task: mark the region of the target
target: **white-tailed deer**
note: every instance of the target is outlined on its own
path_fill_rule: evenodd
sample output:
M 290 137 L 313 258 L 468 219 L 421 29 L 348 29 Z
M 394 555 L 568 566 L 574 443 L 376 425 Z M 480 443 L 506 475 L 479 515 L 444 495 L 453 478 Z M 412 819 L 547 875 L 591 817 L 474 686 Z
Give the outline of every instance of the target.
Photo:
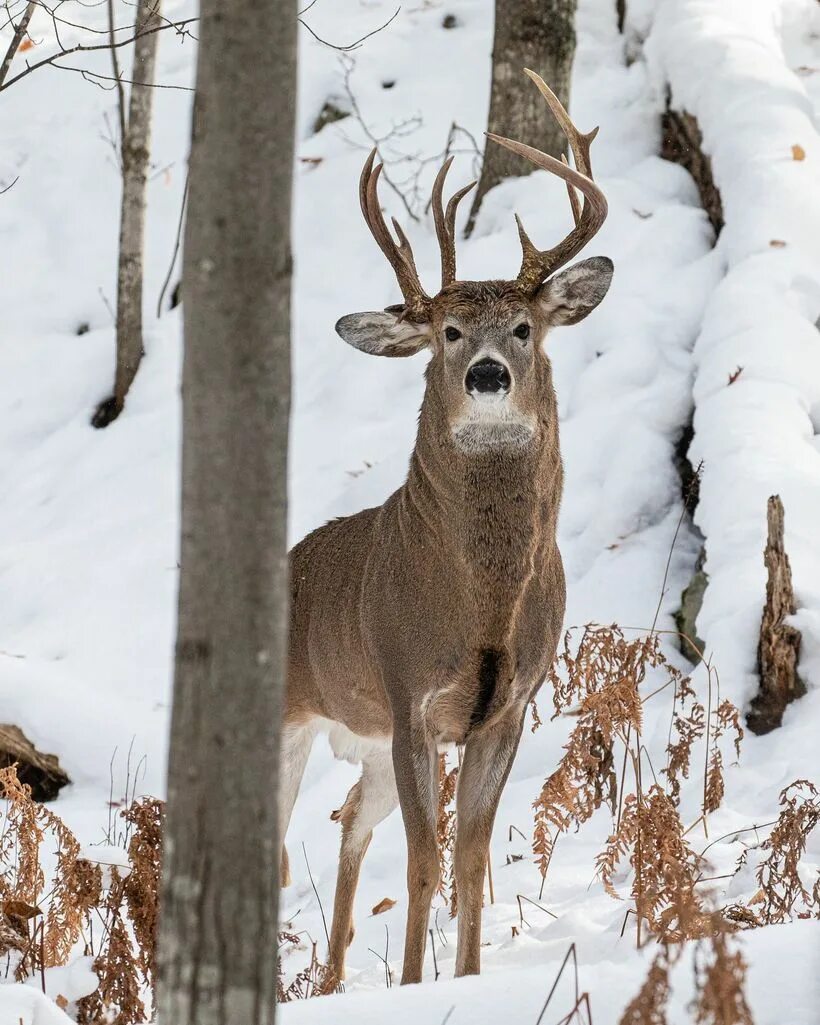
M 381 170 L 370 153 L 360 180 L 360 201 L 366 223 L 395 273 L 404 301 L 400 306 L 342 317 L 335 329 L 349 345 L 378 356 L 407 356 L 430 349 L 416 444 L 405 483 L 379 507 L 328 523 L 307 536 L 291 553 L 292 592 L 289 673 L 283 738 L 281 816 L 284 837 L 314 735 L 326 729 L 336 756 L 363 763 L 363 771 L 338 814 L 342 835 L 330 944 L 330 964 L 343 979 L 346 949 L 353 936 L 352 908 L 362 860 L 375 826 L 400 804 L 407 838 L 408 908 L 402 982 L 420 982 L 431 901 L 439 879 L 437 840 L 438 751 L 443 744 L 464 745 L 456 801 L 455 877 L 458 894 L 457 976 L 479 972 L 483 882 L 494 815 L 520 739 L 525 710 L 554 658 L 565 607 L 565 580 L 555 532 L 563 481 L 551 365 L 541 344 L 549 327 L 579 322 L 599 304 L 609 288 L 613 266 L 607 258 L 591 258 L 556 274 L 597 233 L 607 213 L 606 199 L 592 179 L 589 149 L 596 132 L 580 134 L 555 96 L 538 76 L 528 70 L 569 139 L 576 169 L 528 146 L 493 135 L 488 137 L 566 181 L 576 226 L 555 248 L 539 252 L 517 221 L 524 257 L 516 280 L 457 281 L 455 257 L 456 206 L 472 186 L 460 190 L 443 209 L 442 194 L 449 159 L 434 181 L 432 206 L 441 255 L 441 289 L 432 298 L 423 291 L 408 240 L 395 220 L 396 242 L 381 213 L 376 189 Z

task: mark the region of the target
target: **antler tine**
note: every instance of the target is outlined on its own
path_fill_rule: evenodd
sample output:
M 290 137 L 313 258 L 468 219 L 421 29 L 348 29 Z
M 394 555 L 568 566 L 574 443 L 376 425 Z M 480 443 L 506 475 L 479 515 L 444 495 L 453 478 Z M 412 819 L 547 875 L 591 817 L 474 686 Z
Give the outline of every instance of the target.
M 406 236 L 394 218 L 393 222 L 399 241 L 397 245 L 384 219 L 378 197 L 378 181 L 383 168 L 381 163 L 373 167 L 377 151 L 374 147 L 367 158 L 360 177 L 359 194 L 362 212 L 369 230 L 393 269 L 405 302 L 405 316 L 412 320 L 422 321 L 427 317 L 430 301 L 421 284 L 410 245 Z
M 566 183 L 576 227 L 557 246 L 545 251 L 538 250 L 531 241 L 517 215 L 516 219 L 523 252 L 521 268 L 517 280 L 524 290 L 531 291 L 538 287 L 544 280 L 574 257 L 599 230 L 607 215 L 607 199 L 591 177 L 590 145 L 597 134 L 598 128 L 585 134 L 578 131 L 561 103 L 539 76 L 526 69 L 526 74 L 535 82 L 568 139 L 572 150 L 576 168 L 571 168 L 566 160 L 559 161 L 549 155 L 524 144 L 489 133 L 487 137 L 562 179 Z M 575 188 L 582 193 L 584 200 L 580 213 Z
M 532 80 L 541 93 L 568 140 L 573 153 L 576 169 L 587 177 L 592 179 L 592 173 L 590 157 L 590 148 L 600 128 L 595 127 L 588 134 L 581 133 L 574 124 L 559 99 L 539 75 L 529 69 L 524 69 L 524 73 Z
M 441 259 L 441 288 L 456 281 L 455 222 L 458 205 L 463 198 L 475 186 L 476 182 L 472 182 L 454 194 L 448 202 L 445 213 L 442 200 L 444 184 L 454 157 L 450 156 L 444 163 L 438 173 L 433 185 L 431 202 Z
M 567 180 L 566 185 L 568 196 L 572 211 L 574 222 L 576 226 L 579 224 L 581 213 L 581 204 L 574 186 Z M 561 159 L 563 163 L 568 165 L 568 161 L 563 153 Z

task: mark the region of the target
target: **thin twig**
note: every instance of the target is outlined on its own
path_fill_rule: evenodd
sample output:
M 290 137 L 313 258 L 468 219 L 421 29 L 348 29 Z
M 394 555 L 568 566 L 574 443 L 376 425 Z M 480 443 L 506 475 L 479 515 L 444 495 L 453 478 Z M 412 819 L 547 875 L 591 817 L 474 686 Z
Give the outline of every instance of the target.
M 575 992 L 576 1004 L 579 998 L 578 989 L 578 972 L 577 957 L 575 944 L 573 941 L 568 949 L 563 961 L 535 1024 L 540 1025 L 568 962 L 571 956 L 573 958 L 575 974 Z
M 431 948 L 434 967 L 434 981 L 438 980 L 440 973 L 438 968 L 435 947 L 435 936 L 432 927 L 429 931 L 431 942 Z
M 313 878 L 306 851 L 305 842 L 302 843 L 303 854 L 311 884 L 319 906 L 324 930 L 328 947 L 330 946 L 329 935 L 325 915 L 320 897 Z
M 113 0 L 107 0 L 109 39 L 113 74 L 116 81 L 118 104 L 118 114 L 120 130 L 120 147 L 125 147 L 126 131 L 126 118 L 125 97 L 117 51 L 114 46 L 115 34 Z
M 195 92 L 194 88 L 189 86 L 166 83 L 146 82 L 125 78 L 115 79 L 111 76 L 85 69 L 75 67 L 68 65 L 54 63 L 52 66 L 61 70 L 66 70 L 81 74 L 83 78 L 91 84 L 97 85 L 101 89 L 113 91 L 117 86 L 106 87 L 100 83 L 107 81 L 147 88 L 180 91 Z
M 180 248 L 184 217 L 188 194 L 189 178 L 189 172 L 186 172 L 186 176 L 172 255 L 168 270 L 159 295 L 157 306 L 157 320 L 161 317 L 163 301 L 172 276 Z
M 385 23 L 351 43 L 343 45 L 334 44 L 320 37 L 301 17 L 297 17 L 297 21 L 320 43 L 332 49 L 342 52 L 349 52 L 358 48 L 368 39 L 387 28 L 398 15 L 401 9 L 400 5 L 393 14 Z
M 69 48 L 63 48 L 56 53 L 33 64 L 27 64 L 25 70 L 20 72 L 15 76 L 0 84 L 0 91 L 7 89 L 14 84 L 40 68 L 49 65 L 53 65 L 55 61 L 59 60 L 74 53 L 83 52 L 93 52 L 110 49 L 112 47 L 117 48 L 131 44 L 139 37 L 172 28 L 178 30 L 199 20 L 196 17 L 173 22 L 165 23 L 141 31 L 125 39 L 117 40 L 112 44 L 108 42 L 94 45 L 78 44 Z

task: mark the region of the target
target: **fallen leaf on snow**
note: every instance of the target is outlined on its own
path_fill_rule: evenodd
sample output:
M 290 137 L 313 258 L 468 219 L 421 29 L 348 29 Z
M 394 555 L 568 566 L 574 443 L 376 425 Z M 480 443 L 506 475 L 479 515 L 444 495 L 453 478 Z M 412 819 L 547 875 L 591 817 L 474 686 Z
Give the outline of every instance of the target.
M 783 248 L 788 244 L 784 240 L 776 239 L 772 239 L 769 243 L 770 247 L 777 248 Z
M 381 914 L 391 909 L 396 905 L 396 901 L 389 898 L 384 898 L 372 908 L 372 915 L 375 916 Z
M 58 994 L 56 998 L 55 997 L 55 1002 L 60 1009 L 65 1011 L 67 1009 L 69 1001 L 64 995 Z
M 804 149 L 798 144 L 796 144 L 791 147 L 792 158 L 796 161 L 800 161 L 804 160 L 806 155 Z

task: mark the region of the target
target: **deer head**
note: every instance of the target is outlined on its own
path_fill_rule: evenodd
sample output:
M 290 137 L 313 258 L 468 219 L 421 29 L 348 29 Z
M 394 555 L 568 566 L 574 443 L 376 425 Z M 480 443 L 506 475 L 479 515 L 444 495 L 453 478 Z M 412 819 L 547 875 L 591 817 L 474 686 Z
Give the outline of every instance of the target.
M 458 204 L 476 182 L 454 194 L 444 210 L 442 198 L 445 180 L 453 158 L 448 159 L 438 173 L 432 191 L 432 208 L 441 257 L 441 288 L 432 298 L 423 289 L 408 238 L 394 218 L 395 240 L 384 219 L 376 192 L 382 165 L 374 166 L 375 150 L 367 158 L 360 180 L 360 202 L 365 221 L 396 275 L 404 302 L 381 311 L 351 314 L 340 319 L 335 329 L 347 343 L 370 354 L 406 357 L 430 348 L 425 405 L 434 405 L 444 417 L 456 446 L 466 451 L 527 444 L 552 393 L 549 363 L 541 343 L 551 327 L 578 323 L 600 303 L 608 290 L 614 266 L 606 257 L 590 258 L 561 271 L 599 230 L 607 214 L 606 198 L 592 179 L 589 149 L 598 128 L 585 135 L 578 131 L 558 99 L 536 73 L 525 71 L 541 92 L 570 142 L 575 168 L 527 145 L 488 133 L 488 137 L 562 179 L 566 184 L 576 226 L 559 244 L 545 251 L 535 248 L 516 214 L 523 255 L 518 275 L 514 280 L 464 281 L 456 280 L 455 221 Z M 575 190 L 583 195 L 582 206 Z

